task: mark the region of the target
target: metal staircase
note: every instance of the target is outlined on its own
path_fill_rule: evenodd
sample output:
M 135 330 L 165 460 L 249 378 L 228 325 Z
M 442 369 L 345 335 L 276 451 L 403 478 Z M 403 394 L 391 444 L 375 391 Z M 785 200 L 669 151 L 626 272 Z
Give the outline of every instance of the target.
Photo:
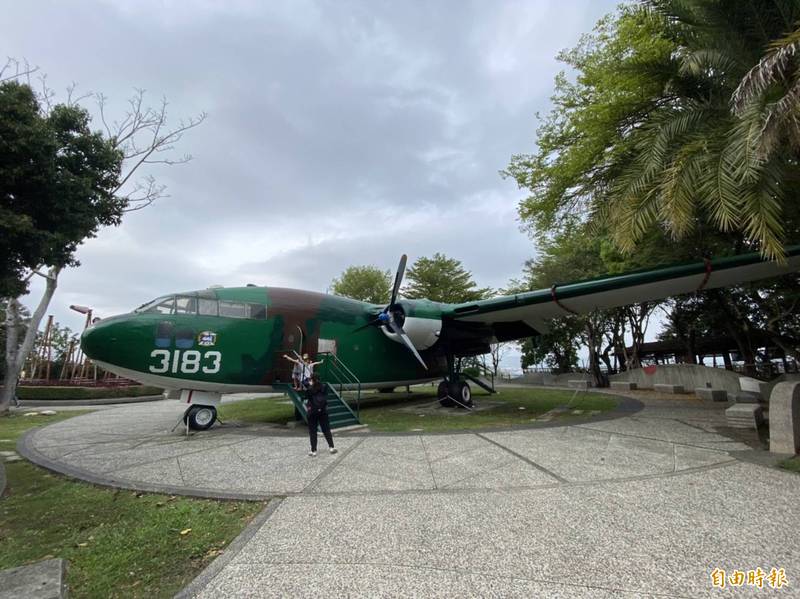
M 323 353 L 318 356 L 323 359 L 323 363 L 320 367 L 321 378 L 324 382 L 327 400 L 327 411 L 331 429 L 360 425 L 359 413 L 361 393 L 361 383 L 348 367 L 332 353 Z M 286 393 L 293 402 L 296 413 L 307 423 L 306 392 L 294 390 L 290 384 L 274 384 L 273 387 Z M 353 396 L 351 402 L 355 404 L 354 411 L 344 396 L 348 392 Z M 295 356 L 299 358 L 295 351 Z

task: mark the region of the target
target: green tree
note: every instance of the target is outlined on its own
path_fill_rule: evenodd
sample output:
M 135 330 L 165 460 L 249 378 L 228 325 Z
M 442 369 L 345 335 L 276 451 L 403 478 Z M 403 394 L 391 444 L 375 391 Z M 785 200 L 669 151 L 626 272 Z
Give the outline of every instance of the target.
M 565 317 L 553 320 L 549 331 L 537 337 L 527 339 L 521 343 L 521 364 L 523 369 L 538 365 L 543 363 L 557 374 L 572 372 L 578 365 L 578 351 L 580 344 L 580 335 L 583 325 L 576 317 Z
M 590 372 L 596 385 L 603 385 L 605 381 L 602 371 L 601 364 L 609 371 L 639 366 L 639 349 L 643 343 L 649 316 L 657 306 L 657 302 L 646 302 L 623 307 L 572 316 L 565 310 L 563 317 L 551 321 L 551 330 L 540 337 L 522 345 L 523 367 L 543 362 L 562 373 L 577 365 L 577 349 L 581 346 L 588 348 Z M 610 274 L 615 274 L 680 260 L 691 250 L 691 246 L 671 243 L 656 231 L 640 246 L 635 254 L 623 255 L 614 245 L 608 233 L 599 227 L 573 223 L 564 227 L 564 231 L 542 241 L 538 257 L 526 263 L 522 281 L 511 282 L 513 290 L 522 291 L 536 290 Z M 625 354 L 625 334 L 630 333 L 634 341 L 632 354 Z
M 390 300 L 391 294 L 392 276 L 390 270 L 383 271 L 373 266 L 350 266 L 337 278 L 332 281 L 331 288 L 334 294 L 376 304 L 385 304 Z
M 11 81 L 0 84 L 0 219 L 0 297 L 16 297 L 27 290 L 26 270 L 45 264 L 61 268 L 75 263 L 74 253 L 81 240 L 94 236 L 101 226 L 119 224 L 125 204 L 125 200 L 114 195 L 124 155 L 113 142 L 90 130 L 88 111 L 77 106 L 59 105 L 44 115 L 33 90 L 27 85 Z
M 770 146 L 771 152 L 759 151 L 764 145 L 762 133 L 769 109 L 753 101 L 743 101 L 739 117 L 730 110 L 734 92 L 771 42 L 782 40 L 800 18 L 800 3 L 793 0 L 646 0 L 638 5 L 621 7 L 616 15 L 601 20 L 593 34 L 584 37 L 578 47 L 559 57 L 577 73 L 574 82 L 562 74 L 557 78 L 553 113 L 540 125 L 537 154 L 514 156 L 506 172 L 532 193 L 520 206 L 520 217 L 531 230 L 542 233 L 571 221 L 592 219 L 606 223 L 617 246 L 630 253 L 656 227 L 662 227 L 675 239 L 711 229 L 734 234 L 741 245 L 759 248 L 766 256 L 780 256 L 785 242 L 800 239 L 800 210 L 794 199 L 798 193 L 797 150 L 783 137 Z M 756 88 L 755 95 L 765 102 L 764 86 Z
M 433 301 L 448 303 L 459 303 L 483 299 L 491 296 L 493 292 L 491 288 L 478 288 L 470 272 L 465 270 L 461 262 L 436 252 L 432 258 L 422 257 L 418 258 L 406 273 L 406 284 L 402 291 L 402 295 L 410 299 L 424 298 Z
M 0 296 L 5 300 L 6 376 L 0 400 L 0 414 L 6 413 L 24 363 L 33 346 L 38 328 L 56 288 L 59 273 L 65 267 L 78 265 L 74 253 L 84 240 L 94 236 L 101 227 L 120 223 L 125 212 L 146 207 L 163 195 L 164 187 L 158 185 L 151 176 L 138 181 L 134 176 L 142 166 L 155 163 L 171 164 L 189 161 L 190 155 L 173 160 L 162 157 L 186 132 L 204 120 L 204 113 L 172 128 L 167 126 L 165 100 L 158 109 L 148 108 L 143 102 L 143 91 L 138 91 L 129 102 L 130 109 L 124 117 L 111 123 L 106 120 L 105 96 L 95 95 L 103 131 L 92 131 L 90 114 L 69 93 L 66 102 L 52 105 L 52 92 L 36 93 L 28 84 L 19 82 L 31 71 L 8 71 L 15 63 L 9 61 L 0 71 Z M 35 275 L 46 280 L 45 290 L 25 329 L 23 325 L 23 308 L 19 298 Z

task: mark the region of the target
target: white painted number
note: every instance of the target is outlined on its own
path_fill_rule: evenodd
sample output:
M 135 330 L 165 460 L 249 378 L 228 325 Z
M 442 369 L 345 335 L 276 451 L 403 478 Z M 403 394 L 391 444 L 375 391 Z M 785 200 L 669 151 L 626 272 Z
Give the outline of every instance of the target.
M 158 349 L 151 352 L 150 356 L 154 358 L 160 358 L 160 364 L 156 365 L 151 365 L 149 368 L 151 373 L 162 373 L 167 372 L 169 367 L 170 353 L 168 350 Z
M 181 366 L 180 368 L 181 372 L 190 374 L 198 372 L 200 365 L 201 353 L 195 350 L 184 351 L 182 358 Z
M 171 370 L 172 373 L 195 374 L 202 368 L 202 372 L 206 374 L 213 374 L 219 372 L 221 365 L 221 353 L 217 351 L 209 351 L 204 354 L 196 350 L 176 350 L 156 349 L 151 352 L 150 357 L 157 359 L 157 363 L 149 365 L 149 371 L 156 374 L 165 373 Z
M 205 358 L 211 358 L 211 364 L 209 365 L 203 366 L 203 372 L 209 374 L 217 373 L 219 371 L 221 363 L 221 353 L 218 351 L 210 351 L 205 354 Z

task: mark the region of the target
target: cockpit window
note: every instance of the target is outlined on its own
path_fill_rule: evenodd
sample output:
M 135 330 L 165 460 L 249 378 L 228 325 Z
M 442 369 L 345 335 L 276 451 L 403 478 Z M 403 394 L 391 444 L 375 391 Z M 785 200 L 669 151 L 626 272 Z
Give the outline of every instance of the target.
M 145 304 L 135 310 L 136 313 L 144 313 L 164 315 L 171 315 L 180 314 L 187 315 L 218 316 L 243 319 L 266 320 L 267 316 L 267 307 L 263 304 L 212 299 L 208 297 L 188 295 L 162 297 Z
M 220 316 L 236 318 L 247 318 L 248 314 L 247 305 L 240 302 L 221 300 L 219 302 L 219 314 Z
M 165 315 L 173 314 L 174 310 L 175 298 L 171 296 L 169 297 L 162 297 L 142 306 L 135 311 L 139 313 L 153 313 Z
M 249 318 L 259 320 L 266 320 L 266 306 L 262 304 L 249 303 L 247 304 L 249 311 Z
M 199 300 L 198 312 L 200 315 L 217 316 L 218 314 L 218 303 L 216 299 L 209 299 L 200 297 Z
M 197 297 L 178 296 L 176 297 L 175 312 L 177 314 L 197 314 Z

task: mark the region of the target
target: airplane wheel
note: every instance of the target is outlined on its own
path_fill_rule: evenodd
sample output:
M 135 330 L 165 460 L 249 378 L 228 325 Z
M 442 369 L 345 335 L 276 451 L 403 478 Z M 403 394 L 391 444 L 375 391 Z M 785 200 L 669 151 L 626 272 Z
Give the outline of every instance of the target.
M 213 425 L 217 417 L 217 412 L 215 407 L 211 406 L 198 405 L 196 406 L 192 406 L 184 417 L 184 421 L 188 421 L 189 428 L 193 430 L 207 430 Z
M 451 407 L 455 405 L 451 398 L 448 395 L 448 382 L 442 381 L 439 385 L 437 391 L 437 397 L 442 407 Z
M 465 382 L 458 382 L 458 394 L 457 398 L 463 405 L 468 407 L 472 407 L 473 403 L 470 386 Z

